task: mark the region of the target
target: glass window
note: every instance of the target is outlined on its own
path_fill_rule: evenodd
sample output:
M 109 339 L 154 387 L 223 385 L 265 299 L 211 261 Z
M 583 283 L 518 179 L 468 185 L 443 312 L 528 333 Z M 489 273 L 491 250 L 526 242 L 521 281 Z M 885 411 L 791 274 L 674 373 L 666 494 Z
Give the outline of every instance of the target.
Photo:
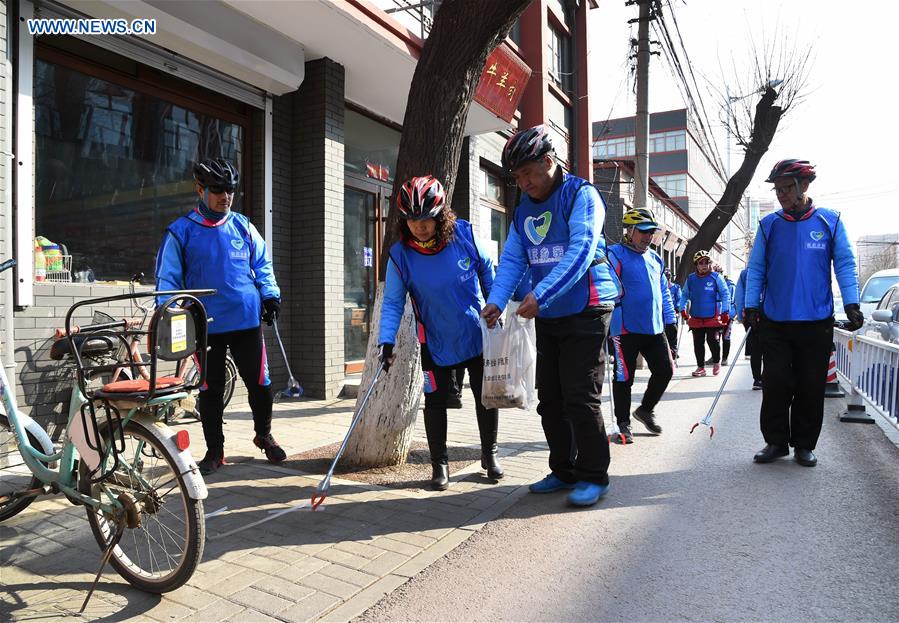
M 240 210 L 248 172 L 243 170 L 245 127 L 169 102 L 159 94 L 140 91 L 38 58 L 35 64 L 34 99 L 36 154 L 35 234 L 63 246 L 72 257 L 72 273 L 91 270 L 98 281 L 126 280 L 139 271 L 153 276 L 157 250 L 167 225 L 194 206 L 197 198 L 191 169 L 195 160 L 208 157 L 224 157 L 235 163 L 243 176 L 232 209 Z
M 635 137 L 622 137 L 620 138 L 599 140 L 594 143 L 594 158 L 601 159 L 611 159 L 635 155 Z
M 566 169 L 570 169 L 569 150 L 570 145 L 568 132 L 563 128 L 559 127 L 556 123 L 551 120 L 546 124 L 546 128 L 549 134 L 557 157 Z
M 400 140 L 400 132 L 348 108 L 345 112 L 345 170 L 349 173 L 353 173 L 385 182 L 393 183 Z
M 481 196 L 501 205 L 505 205 L 505 192 L 506 186 L 500 176 L 485 169 L 481 169 L 482 177 L 482 181 L 480 190 Z
M 687 178 L 686 174 L 677 174 L 671 175 L 653 176 L 652 179 L 669 197 L 687 197 Z
M 551 78 L 556 84 L 566 92 L 570 91 L 570 86 L 571 68 L 568 37 L 554 28 L 550 26 L 547 46 L 548 50 L 549 74 Z
M 686 140 L 685 131 L 681 130 L 665 132 L 651 134 L 649 138 L 649 152 L 652 153 L 674 151 L 686 149 Z
M 522 43 L 521 31 L 520 18 L 515 21 L 510 32 L 509 37 L 514 43 L 520 47 Z

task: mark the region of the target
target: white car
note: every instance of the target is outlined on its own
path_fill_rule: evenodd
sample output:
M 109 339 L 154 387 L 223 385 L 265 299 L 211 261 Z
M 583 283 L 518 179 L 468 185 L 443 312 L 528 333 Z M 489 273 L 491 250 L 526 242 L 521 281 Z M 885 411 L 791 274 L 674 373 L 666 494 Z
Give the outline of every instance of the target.
M 892 286 L 886 291 L 876 307 L 866 319 L 862 332 L 865 336 L 883 340 L 895 344 L 899 344 L 899 284 Z
M 881 300 L 884 294 L 890 287 L 899 283 L 899 268 L 878 271 L 868 278 L 861 293 L 860 300 L 860 307 L 866 318 L 869 318 Z

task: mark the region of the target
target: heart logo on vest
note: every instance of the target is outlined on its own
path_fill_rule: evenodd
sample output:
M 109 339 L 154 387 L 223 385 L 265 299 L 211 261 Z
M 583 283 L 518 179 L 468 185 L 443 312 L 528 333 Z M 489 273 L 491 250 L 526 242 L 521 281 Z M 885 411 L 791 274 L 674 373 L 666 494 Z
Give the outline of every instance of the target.
M 233 247 L 237 250 L 241 250 L 245 242 L 241 239 L 231 239 L 230 242 Z
M 551 211 L 547 211 L 537 217 L 527 217 L 524 222 L 524 227 L 526 235 L 533 244 L 538 245 L 542 243 L 546 236 L 550 227 L 552 216 Z
M 814 241 L 818 241 L 822 240 L 825 234 L 823 231 L 810 231 L 810 236 Z
M 459 260 L 457 264 L 462 271 L 468 271 L 471 266 L 471 260 L 468 256 Z

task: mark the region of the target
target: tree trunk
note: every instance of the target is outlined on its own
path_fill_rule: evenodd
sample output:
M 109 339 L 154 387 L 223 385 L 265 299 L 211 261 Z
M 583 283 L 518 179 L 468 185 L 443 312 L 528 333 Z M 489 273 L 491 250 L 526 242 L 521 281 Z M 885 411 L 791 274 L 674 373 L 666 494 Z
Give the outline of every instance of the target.
M 757 104 L 749 143 L 744 145 L 744 158 L 739 168 L 728 181 L 723 194 L 713 210 L 702 223 L 697 233 L 688 244 L 677 268 L 677 282 L 682 286 L 688 275 L 694 271 L 692 257 L 698 250 L 710 250 L 733 217 L 737 210 L 741 199 L 752 179 L 762 157 L 767 151 L 776 131 L 783 111 L 780 107 L 773 105 L 778 93 L 769 87 Z
M 431 174 L 443 183 L 448 198 L 452 197 L 469 109 L 487 57 L 506 37 L 515 21 L 532 0 L 444 0 L 440 6 L 412 79 L 405 114 L 392 196 L 397 196 L 398 187 L 410 177 Z M 347 445 L 346 462 L 359 466 L 395 464 L 406 458 L 421 394 L 420 352 L 414 333 L 414 323 L 405 316 L 397 338 L 396 361 L 368 402 L 365 426 L 360 423 Z M 379 284 L 376 305 L 378 309 L 373 319 L 358 406 L 365 389 L 365 379 L 372 378 L 375 369 L 383 282 Z M 384 280 L 390 246 L 396 241 L 397 212 L 391 204 L 382 254 L 380 282 Z

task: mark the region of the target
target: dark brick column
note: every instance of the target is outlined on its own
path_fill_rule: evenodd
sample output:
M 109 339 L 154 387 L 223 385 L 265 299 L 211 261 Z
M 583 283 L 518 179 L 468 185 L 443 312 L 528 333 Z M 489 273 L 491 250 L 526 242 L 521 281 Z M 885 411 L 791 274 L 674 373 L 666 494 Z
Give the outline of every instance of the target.
M 343 280 L 344 208 L 344 90 L 345 72 L 343 66 L 326 57 L 306 63 L 305 79 L 299 90 L 291 96 L 292 136 L 290 158 L 291 200 L 290 241 L 287 245 L 291 299 L 287 306 L 291 317 L 291 344 L 298 357 L 294 371 L 309 396 L 321 398 L 333 398 L 340 392 L 343 376 L 344 345 Z

